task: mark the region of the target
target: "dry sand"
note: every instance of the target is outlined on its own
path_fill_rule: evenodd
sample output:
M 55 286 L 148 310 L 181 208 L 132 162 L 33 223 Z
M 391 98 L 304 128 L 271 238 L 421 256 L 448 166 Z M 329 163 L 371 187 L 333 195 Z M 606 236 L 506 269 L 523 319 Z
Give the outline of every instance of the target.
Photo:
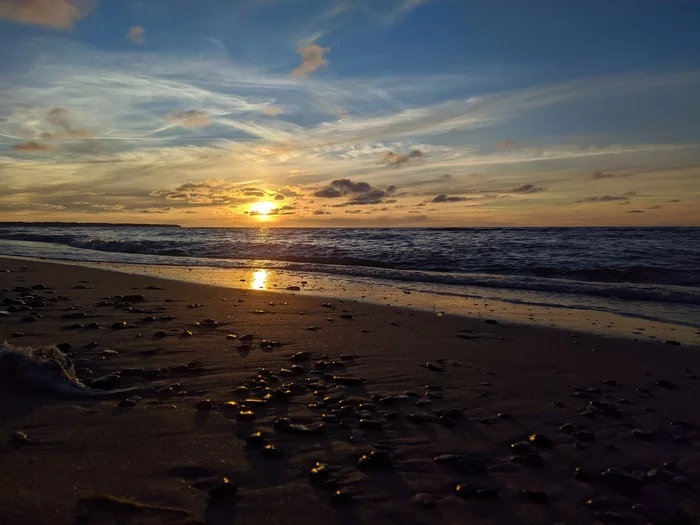
M 697 347 L 615 338 L 453 316 L 333 299 L 228 289 L 47 263 L 0 259 L 0 310 L 14 309 L 8 300 L 24 300 L 42 317 L 27 323 L 28 310 L 0 315 L 0 340 L 20 347 L 67 343 L 78 377 L 88 383 L 111 373 L 106 389 L 90 388 L 71 395 L 35 391 L 17 380 L 16 361 L 0 358 L 0 524 L 100 524 L 425 523 L 584 524 L 622 520 L 628 523 L 696 523 L 692 517 L 700 515 L 700 467 L 698 417 L 700 358 Z M 259 446 L 245 444 L 254 430 L 279 449 L 279 457 L 268 457 Z M 237 498 L 209 496 L 225 476 L 238 486 Z M 117 298 L 115 306 L 97 304 L 131 293 L 145 297 L 126 309 Z M 255 421 L 243 421 L 228 400 L 251 407 Z M 305 369 L 297 376 L 277 375 L 296 363 Z M 289 361 L 298 352 L 310 353 L 310 360 Z M 40 283 L 50 290 L 15 291 Z M 535 443 L 510 447 L 537 433 Z M 234 392 L 241 384 L 250 387 L 247 396 Z M 22 444 L 16 431 L 26 433 L 30 442 Z M 281 417 L 308 427 L 289 427 Z M 196 324 L 209 317 L 217 326 Z M 370 423 L 359 424 L 359 409 Z M 239 340 L 245 334 L 253 334 L 252 342 Z M 118 406 L 129 397 L 135 406 Z M 374 460 L 359 459 L 375 450 Z M 197 409 L 207 399 L 211 409 Z M 311 474 L 317 462 L 327 465 Z M 111 328 L 123 320 L 127 328 Z

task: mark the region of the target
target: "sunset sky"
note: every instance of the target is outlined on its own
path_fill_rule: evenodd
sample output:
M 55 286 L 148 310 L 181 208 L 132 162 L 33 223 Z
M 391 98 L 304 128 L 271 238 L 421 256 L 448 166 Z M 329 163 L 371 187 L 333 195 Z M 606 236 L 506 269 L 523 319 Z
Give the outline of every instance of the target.
M 700 4 L 693 0 L 0 0 L 0 220 L 27 220 L 173 223 L 196 226 L 429 226 L 700 225 Z

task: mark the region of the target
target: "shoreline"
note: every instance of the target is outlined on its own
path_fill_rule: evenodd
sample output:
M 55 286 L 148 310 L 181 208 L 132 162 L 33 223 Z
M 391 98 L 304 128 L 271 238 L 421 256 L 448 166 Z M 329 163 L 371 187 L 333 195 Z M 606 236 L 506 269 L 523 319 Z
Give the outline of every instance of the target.
M 519 303 L 517 297 L 539 296 L 535 292 L 487 289 L 488 296 L 480 295 L 479 287 L 471 287 L 474 291 L 471 296 L 464 291 L 451 295 L 420 288 L 413 282 L 390 281 L 383 282 L 359 277 L 342 279 L 326 274 L 265 268 L 263 263 L 258 269 L 238 268 L 226 268 L 92 261 L 45 259 L 34 257 L 0 255 L 0 267 L 3 259 L 33 261 L 62 265 L 101 269 L 134 275 L 141 275 L 177 281 L 211 285 L 240 290 L 264 290 L 272 293 L 293 294 L 331 299 L 335 298 L 394 307 L 403 307 L 440 315 L 455 315 L 468 319 L 492 318 L 506 322 L 638 340 L 675 340 L 687 345 L 700 345 L 700 327 L 678 323 L 671 323 L 641 315 L 635 316 L 595 309 L 595 297 L 587 300 L 592 306 L 583 306 L 578 309 L 549 304 Z M 508 301 L 494 294 L 512 292 L 513 299 Z M 285 290 L 289 286 L 297 286 L 299 290 Z
M 60 343 L 75 365 L 77 379 L 90 387 L 71 396 L 58 396 L 23 380 L 29 376 L 1 367 L 14 366 L 0 351 L 0 449 L 5 475 L 0 481 L 0 514 L 8 525 L 122 523 L 128 525 L 185 524 L 241 524 L 305 523 L 360 524 L 408 523 L 412 525 L 478 523 L 549 525 L 560 521 L 575 525 L 620 518 L 631 524 L 662 523 L 671 516 L 700 516 L 693 487 L 700 483 L 700 455 L 692 445 L 700 440 L 693 400 L 700 396 L 700 355 L 693 348 L 507 323 L 336 299 L 219 287 L 69 265 L 4 259 L 0 279 L 3 309 L 23 298 L 35 306 L 0 316 L 0 340 L 25 349 Z M 226 477 L 238 485 L 238 497 L 216 502 L 208 493 Z M 457 485 L 487 491 L 496 501 L 471 496 Z M 38 377 L 53 384 L 56 367 L 47 367 Z M 278 456 L 266 456 L 258 442 L 276 446 Z M 533 434 L 544 436 L 534 444 L 517 445 Z M 591 475 L 587 481 L 575 474 L 577 466 Z M 123 295 L 135 295 L 130 305 L 119 302 Z M 374 451 L 379 461 L 361 459 Z M 23 321 L 34 310 L 36 321 Z

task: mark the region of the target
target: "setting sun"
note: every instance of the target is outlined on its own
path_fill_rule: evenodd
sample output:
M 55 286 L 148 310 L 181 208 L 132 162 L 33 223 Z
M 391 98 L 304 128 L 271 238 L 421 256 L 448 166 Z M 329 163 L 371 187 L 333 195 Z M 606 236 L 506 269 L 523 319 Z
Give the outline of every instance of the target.
M 277 209 L 275 203 L 268 201 L 263 201 L 259 202 L 255 202 L 250 205 L 250 210 L 251 214 L 260 215 L 268 215 Z

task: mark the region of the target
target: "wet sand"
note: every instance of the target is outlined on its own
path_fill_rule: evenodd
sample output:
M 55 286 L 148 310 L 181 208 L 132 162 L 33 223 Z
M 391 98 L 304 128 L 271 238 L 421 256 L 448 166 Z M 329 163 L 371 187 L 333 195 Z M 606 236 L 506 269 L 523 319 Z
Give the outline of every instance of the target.
M 71 395 L 42 392 L 16 381 L 17 371 L 0 359 L 0 462 L 0 524 L 319 523 L 534 523 L 695 523 L 700 510 L 696 493 L 700 482 L 699 425 L 696 403 L 700 400 L 700 357 L 697 346 L 668 344 L 658 340 L 639 341 L 476 318 L 467 318 L 338 299 L 216 287 L 47 263 L 0 259 L 0 311 L 20 309 L 0 316 L 0 341 L 19 346 L 60 345 L 73 360 L 78 378 L 94 386 Z M 128 306 L 119 298 L 126 295 L 144 295 Z M 32 322 L 19 300 L 41 316 Z M 49 290 L 21 291 L 41 283 Z

